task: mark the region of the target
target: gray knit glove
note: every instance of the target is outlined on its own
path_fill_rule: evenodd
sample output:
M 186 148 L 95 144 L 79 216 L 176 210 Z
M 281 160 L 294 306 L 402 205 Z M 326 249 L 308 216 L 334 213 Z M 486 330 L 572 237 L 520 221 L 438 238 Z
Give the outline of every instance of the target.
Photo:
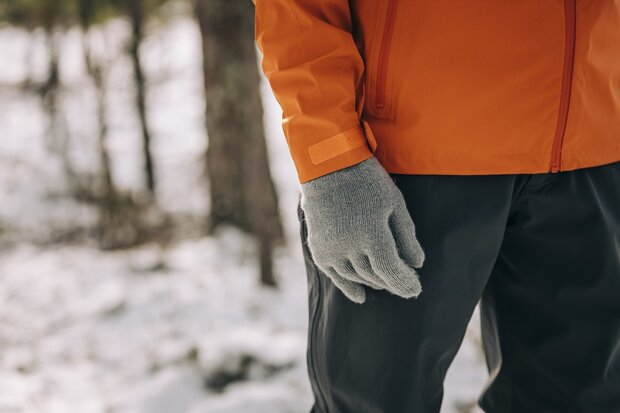
M 403 298 L 417 297 L 421 292 L 419 277 L 414 269 L 423 266 L 425 255 L 415 235 L 415 228 L 402 195 L 389 175 L 374 156 L 356 165 L 332 173 L 302 184 L 302 205 L 308 230 L 308 245 L 314 262 L 351 301 L 362 304 L 367 296 L 363 285 L 376 289 L 384 289 Z

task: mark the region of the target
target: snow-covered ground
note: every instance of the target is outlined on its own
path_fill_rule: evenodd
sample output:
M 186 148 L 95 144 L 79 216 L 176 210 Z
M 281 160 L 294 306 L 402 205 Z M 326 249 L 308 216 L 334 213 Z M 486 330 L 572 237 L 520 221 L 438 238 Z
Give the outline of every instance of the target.
M 253 244 L 236 230 L 222 230 L 217 236 L 181 241 L 163 250 L 158 244 L 123 251 L 103 252 L 90 245 L 41 245 L 25 241 L 0 249 L 0 413 L 130 413 L 307 413 L 312 403 L 305 368 L 305 345 L 307 316 L 305 275 L 298 242 L 295 208 L 299 188 L 279 124 L 280 111 L 267 86 L 263 85 L 272 172 L 278 188 L 289 243 L 279 250 L 276 265 L 281 288 L 274 290 L 259 287 Z M 205 146 L 199 32 L 190 18 L 177 16 L 150 34 L 143 50 L 152 87 L 148 97 L 159 183 L 158 199 L 162 207 L 172 213 L 202 213 L 209 206 L 202 176 L 202 156 Z M 19 233 L 32 240 L 71 224 L 90 225 L 96 217 L 91 209 L 67 199 L 59 163 L 46 149 L 46 121 L 37 99 L 3 88 L 0 97 L 0 233 Z M 128 61 L 122 54 L 122 41 L 127 26 L 120 20 L 107 25 L 108 43 L 104 50 L 114 62 L 109 78 L 110 149 L 116 181 L 124 189 L 140 188 L 141 178 L 139 135 L 132 108 Z M 62 95 L 76 163 L 87 171 L 96 155 L 90 149 L 95 135 L 93 93 L 83 75 L 79 31 L 70 31 L 62 44 L 62 79 L 69 89 Z M 477 317 L 446 379 L 445 413 L 467 412 L 487 378 L 478 346 Z M 20 82 L 28 71 L 36 80 L 45 57 L 41 35 L 32 36 L 11 27 L 0 29 L 0 84 Z

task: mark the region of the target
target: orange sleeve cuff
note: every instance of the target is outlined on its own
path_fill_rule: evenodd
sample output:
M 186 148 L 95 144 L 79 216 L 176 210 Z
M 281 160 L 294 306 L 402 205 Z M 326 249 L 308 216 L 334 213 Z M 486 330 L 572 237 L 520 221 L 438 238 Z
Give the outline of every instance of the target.
M 291 151 L 297 170 L 300 182 L 303 183 L 338 170 L 357 164 L 371 157 L 372 151 L 362 125 L 357 125 L 328 138 L 318 139 L 304 140 L 305 145 L 300 145 L 300 141 L 291 147 Z

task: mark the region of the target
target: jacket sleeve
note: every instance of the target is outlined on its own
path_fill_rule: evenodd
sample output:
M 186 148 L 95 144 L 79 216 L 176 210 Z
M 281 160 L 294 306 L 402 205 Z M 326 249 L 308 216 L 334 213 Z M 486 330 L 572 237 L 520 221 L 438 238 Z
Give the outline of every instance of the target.
M 283 128 L 301 183 L 305 182 L 360 162 L 372 156 L 366 135 L 370 133 L 366 123 L 361 124 L 355 92 L 363 90 L 364 63 L 353 37 L 351 12 L 348 0 L 255 0 L 255 37 L 262 54 L 262 68 L 283 111 Z

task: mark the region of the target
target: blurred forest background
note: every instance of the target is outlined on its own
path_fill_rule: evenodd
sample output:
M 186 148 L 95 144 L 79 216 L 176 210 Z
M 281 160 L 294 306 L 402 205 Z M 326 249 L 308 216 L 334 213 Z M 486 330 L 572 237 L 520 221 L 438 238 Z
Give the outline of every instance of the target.
M 296 219 L 297 179 L 280 126 L 281 111 L 259 71 L 253 34 L 254 12 L 251 0 L 0 0 L 0 412 L 95 412 L 196 413 L 207 412 L 306 413 L 312 403 L 305 371 L 306 287 Z M 448 376 L 444 412 L 469 412 L 485 378 L 475 322 Z

